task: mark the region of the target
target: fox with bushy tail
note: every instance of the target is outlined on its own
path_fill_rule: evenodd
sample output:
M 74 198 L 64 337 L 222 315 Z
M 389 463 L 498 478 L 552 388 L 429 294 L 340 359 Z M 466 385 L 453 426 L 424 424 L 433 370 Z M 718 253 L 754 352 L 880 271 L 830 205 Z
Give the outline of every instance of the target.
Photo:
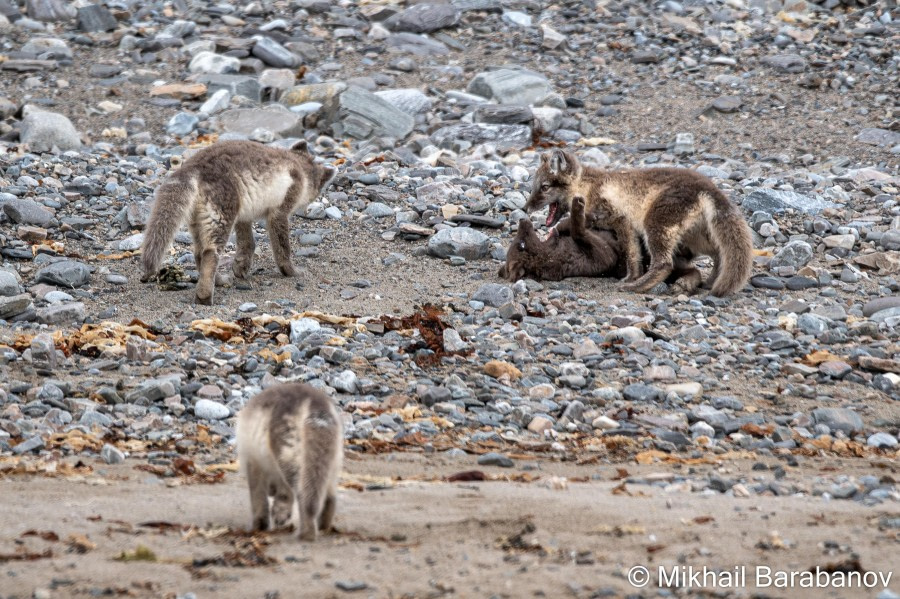
M 193 240 L 195 260 L 199 275 L 194 297 L 198 304 L 212 304 L 218 260 L 233 229 L 236 233 L 237 247 L 233 268 L 236 277 L 245 278 L 249 272 L 255 250 L 255 241 L 252 227 L 254 220 L 265 219 L 276 264 L 284 276 L 295 276 L 297 272 L 290 259 L 290 216 L 318 196 L 334 175 L 335 168 L 314 162 L 304 141 L 286 150 L 248 141 L 227 141 L 214 144 L 190 157 L 159 186 L 147 226 L 142 251 L 143 282 L 156 277 L 178 230 L 187 222 Z

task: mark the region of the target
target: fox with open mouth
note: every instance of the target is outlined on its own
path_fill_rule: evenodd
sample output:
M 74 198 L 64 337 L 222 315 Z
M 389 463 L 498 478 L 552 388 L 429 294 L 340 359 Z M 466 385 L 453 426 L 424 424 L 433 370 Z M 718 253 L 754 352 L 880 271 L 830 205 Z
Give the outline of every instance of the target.
M 726 296 L 742 290 L 752 271 L 753 248 L 750 229 L 739 209 L 707 177 L 690 169 L 668 168 L 605 170 L 581 164 L 575 155 L 561 148 L 541 155 L 541 163 L 534 176 L 531 194 L 525 208 L 526 212 L 534 212 L 548 206 L 547 227 L 553 227 L 570 211 L 574 197 L 585 197 L 585 223 L 588 229 L 612 229 L 622 247 L 627 267 L 624 290 L 643 293 L 670 277 L 676 271 L 696 270 L 690 262 L 695 256 L 706 255 L 713 258 L 714 266 L 706 285 L 714 296 Z M 650 256 L 649 269 L 644 273 L 641 245 L 642 240 Z

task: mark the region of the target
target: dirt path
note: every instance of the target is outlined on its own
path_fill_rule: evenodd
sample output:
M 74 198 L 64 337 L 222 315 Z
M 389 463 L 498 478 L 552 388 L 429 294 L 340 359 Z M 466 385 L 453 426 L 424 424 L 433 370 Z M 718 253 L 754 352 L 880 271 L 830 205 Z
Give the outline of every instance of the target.
M 96 464 L 93 474 L 72 479 L 13 475 L 0 480 L 0 555 L 52 552 L 52 557 L 3 563 L 0 597 L 30 597 L 38 589 L 50 590 L 49 597 L 111 596 L 164 597 L 193 592 L 197 598 L 337 597 L 352 594 L 337 585 L 366 584 L 354 597 L 571 597 L 656 595 L 658 567 L 694 566 L 729 570 L 746 565 L 747 584 L 752 587 L 757 565 L 794 573 L 857 560 L 864 570 L 893 576 L 888 588 L 900 592 L 896 555 L 898 530 L 883 525 L 894 509 L 805 496 L 738 498 L 694 493 L 677 479 L 688 474 L 683 468 L 627 465 L 630 479 L 675 477 L 675 483 L 623 485 L 616 466 L 582 466 L 546 461 L 529 463 L 533 470 L 478 468 L 473 460 L 399 454 L 348 459 L 337 520 L 341 533 L 312 544 L 299 543 L 285 532 L 251 538 L 234 532 L 247 524 L 249 506 L 242 476 L 228 472 L 223 483 L 170 486 L 130 461 L 114 468 Z M 758 597 L 875 597 L 884 587 L 872 589 L 759 589 Z M 430 482 L 408 478 L 433 479 L 476 468 L 489 475 L 535 478 L 532 482 Z M 653 573 L 647 590 L 634 589 L 625 576 L 635 565 L 646 565 Z M 153 552 L 158 562 L 115 560 L 141 546 Z M 751 474 L 752 461 L 746 460 L 719 467 L 733 477 Z M 876 464 L 863 466 L 854 461 L 858 474 L 891 475 Z M 805 467 L 800 475 L 799 482 L 814 483 L 816 467 Z M 275 560 L 269 566 L 235 567 L 265 558 Z M 60 540 L 46 540 L 24 532 L 52 533 Z M 190 567 L 192 560 L 233 564 Z M 567 488 L 554 488 L 555 477 L 568 477 Z M 748 596 L 750 592 L 722 589 L 725 596 Z M 715 466 L 697 466 L 694 475 Z M 703 594 L 696 587 L 687 596 Z

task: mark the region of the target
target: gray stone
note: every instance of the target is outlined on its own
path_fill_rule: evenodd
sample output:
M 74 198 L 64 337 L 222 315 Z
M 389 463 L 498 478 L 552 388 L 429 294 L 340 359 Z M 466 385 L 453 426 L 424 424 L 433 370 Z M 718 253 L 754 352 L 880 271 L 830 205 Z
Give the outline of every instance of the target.
M 413 88 L 401 89 L 387 90 L 375 92 L 375 95 L 383 99 L 396 108 L 405 113 L 413 116 L 424 113 L 430 110 L 432 106 L 432 100 L 421 91 Z
M 875 128 L 863 128 L 857 136 L 857 141 L 862 143 L 884 147 L 893 146 L 900 143 L 900 132 L 885 129 Z
M 412 116 L 393 106 L 386 100 L 357 86 L 349 86 L 343 93 L 330 99 L 324 106 L 324 115 L 326 122 L 330 123 L 333 134 L 337 137 L 349 136 L 358 139 L 366 139 L 374 136 L 391 138 L 399 140 L 405 138 L 412 130 L 415 122 Z
M 351 370 L 345 370 L 333 376 L 331 380 L 331 386 L 335 388 L 339 392 L 352 394 L 357 392 L 358 384 L 358 376 Z
M 898 439 L 892 435 L 884 432 L 878 432 L 868 437 L 867 442 L 867 446 L 882 448 L 892 448 L 898 446 Z
M 432 133 L 432 138 L 439 147 L 452 148 L 455 142 L 462 141 L 468 142 L 474 145 L 488 143 L 492 144 L 500 151 L 515 149 L 520 149 L 530 146 L 532 142 L 532 129 L 526 125 L 510 125 L 479 123 L 462 123 L 444 127 Z
M 900 307 L 900 296 L 888 296 L 871 300 L 865 304 L 863 306 L 862 310 L 863 316 L 869 317 L 878 312 L 891 308 Z
M 188 68 L 191 73 L 212 74 L 225 74 L 238 73 L 240 69 L 240 60 L 234 57 L 226 56 L 207 51 L 203 51 L 195 55 L 190 62 Z
M 495 466 L 507 468 L 510 468 L 514 466 L 513 460 L 503 454 L 495 452 L 488 452 L 478 457 L 477 461 L 478 465 Z
M 554 91 L 550 83 L 544 76 L 532 71 L 511 69 L 498 69 L 500 70 L 482 72 L 474 77 L 467 88 L 469 92 L 491 100 L 499 104 L 513 104 L 528 105 L 535 104 L 544 99 Z
M 244 75 L 228 75 L 206 74 L 198 77 L 198 82 L 203 83 L 207 85 L 207 94 L 211 95 L 220 90 L 227 90 L 232 97 L 237 96 L 242 96 L 257 102 L 261 101 L 262 97 L 262 87 L 256 78 Z
M 138 233 L 121 240 L 116 244 L 119 251 L 136 251 L 142 246 L 144 239 L 144 233 Z
M 252 50 L 252 54 L 268 65 L 277 68 L 295 68 L 300 65 L 301 59 L 279 43 L 267 36 L 258 36 L 253 37 L 256 42 Z
M 638 383 L 627 385 L 623 390 L 623 394 L 626 400 L 642 402 L 653 401 L 661 398 L 665 395 L 660 388 L 650 385 Z
M 17 224 L 35 225 L 42 227 L 47 227 L 54 218 L 54 214 L 44 206 L 32 200 L 23 198 L 16 198 L 0 204 L 4 212 L 11 221 Z
M 722 96 L 713 101 L 712 106 L 714 109 L 720 112 L 727 113 L 737 112 L 740 108 L 742 104 L 742 100 L 740 96 Z
M 37 37 L 30 40 L 22 47 L 20 51 L 37 59 L 44 60 L 71 60 L 74 54 L 65 41 L 57 38 L 41 37 Z
M 77 9 L 77 17 L 79 29 L 86 32 L 104 32 L 116 29 L 117 25 L 117 21 L 110 11 L 104 6 L 100 4 L 88 4 Z
M 455 329 L 449 328 L 443 331 L 443 350 L 450 353 L 464 351 L 470 346 L 463 340 L 458 332 Z
M 69 303 L 52 305 L 38 309 L 36 315 L 38 322 L 43 324 L 54 325 L 69 323 L 80 323 L 84 321 L 87 314 L 85 304 L 81 302 L 73 302 Z
M 790 73 L 800 73 L 806 70 L 807 66 L 807 61 L 801 56 L 794 54 L 785 54 L 783 55 L 770 56 L 761 58 L 761 63 L 774 68 L 779 71 Z
M 0 296 L 5 297 L 13 296 L 19 294 L 21 291 L 19 280 L 16 275 L 12 272 L 4 270 L 0 270 Z
M 366 207 L 363 213 L 374 218 L 385 218 L 394 216 L 394 210 L 389 206 L 379 202 L 370 202 Z
M 854 411 L 844 408 L 818 408 L 812 411 L 813 420 L 817 424 L 822 424 L 833 430 L 839 430 L 849 434 L 864 430 L 864 425 L 860 416 Z
M 288 110 L 272 108 L 257 109 L 253 108 L 242 108 L 225 111 L 217 117 L 218 128 L 228 133 L 235 133 L 249 136 L 259 129 L 263 129 L 272 133 L 277 137 L 284 138 L 301 137 L 305 131 L 302 117 Z
M 804 333 L 817 336 L 822 334 L 830 328 L 830 325 L 828 320 L 817 315 L 807 313 L 800 316 L 797 321 L 797 325 Z
M 310 318 L 301 318 L 290 321 L 290 340 L 292 344 L 299 344 L 310 334 L 320 330 L 321 326 L 317 320 Z
M 460 256 L 469 260 L 482 258 L 487 255 L 490 250 L 490 240 L 486 235 L 474 229 L 467 227 L 461 228 L 443 229 L 431 237 L 428 242 L 428 250 L 431 255 L 441 258 L 446 258 L 452 256 Z
M 460 11 L 450 4 L 416 4 L 392 16 L 383 22 L 385 26 L 392 31 L 402 32 L 427 33 L 454 26 L 460 21 Z
M 206 399 L 199 399 L 194 406 L 194 413 L 197 418 L 205 420 L 221 420 L 229 417 L 231 412 L 227 406 L 212 400 Z
M 49 333 L 41 333 L 33 338 L 30 345 L 32 363 L 37 370 L 42 371 L 52 371 L 56 369 L 58 364 L 58 359 L 53 339 Z
M 158 401 L 178 394 L 178 390 L 176 387 L 177 379 L 170 377 L 164 377 L 160 378 L 145 380 L 140 383 L 138 387 L 132 390 L 125 395 L 125 401 L 128 403 L 134 403 L 140 400 L 145 400 L 151 402 Z
M 88 266 L 83 263 L 72 260 L 66 260 L 54 263 L 38 271 L 35 278 L 36 283 L 47 283 L 64 287 L 71 288 L 81 287 L 89 282 L 90 278 L 90 270 Z
M 104 462 L 111 465 L 119 464 L 125 462 L 125 454 L 117 448 L 107 443 L 101 449 L 100 455 Z
M 827 208 L 833 207 L 837 205 L 818 196 L 809 196 L 790 191 L 759 188 L 753 191 L 743 199 L 741 204 L 744 209 L 750 212 L 762 211 L 771 214 L 779 214 L 791 209 L 810 215 L 817 214 Z
M 389 36 L 386 40 L 386 45 L 398 51 L 412 54 L 416 56 L 426 57 L 431 56 L 443 56 L 449 54 L 450 50 L 446 45 L 438 41 L 425 36 L 407 32 L 401 32 Z
M 507 285 L 492 283 L 483 284 L 473 295 L 472 299 L 493 307 L 499 307 L 504 304 L 513 300 L 514 294 L 512 288 Z
M 44 111 L 30 105 L 22 109 L 25 116 L 22 121 L 20 131 L 20 141 L 28 145 L 31 151 L 39 153 L 48 152 L 56 148 L 61 151 L 77 150 L 81 148 L 81 140 L 79 134 L 69 119 L 62 114 Z
M 520 124 L 531 125 L 534 120 L 534 114 L 530 106 L 514 105 L 485 104 L 476 107 L 473 114 L 473 121 L 477 123 L 512 124 Z
M 0 319 L 7 319 L 27 311 L 33 306 L 30 294 L 9 295 L 3 295 L 0 299 Z
M 199 118 L 192 114 L 185 112 L 180 112 L 173 116 L 167 123 L 166 131 L 170 135 L 182 137 L 188 135 L 192 132 L 199 122 Z
M 40 435 L 35 435 L 13 447 L 12 450 L 15 455 L 20 455 L 43 448 L 44 446 L 44 442 Z
M 26 13 L 29 18 L 39 21 L 50 22 L 64 21 L 73 19 L 76 14 L 68 2 L 61 0 L 26 0 L 25 4 L 26 8 Z
M 802 268 L 812 259 L 813 253 L 813 249 L 807 242 L 800 240 L 790 241 L 769 261 L 769 269 L 772 270 L 783 267 L 792 267 L 796 269 Z

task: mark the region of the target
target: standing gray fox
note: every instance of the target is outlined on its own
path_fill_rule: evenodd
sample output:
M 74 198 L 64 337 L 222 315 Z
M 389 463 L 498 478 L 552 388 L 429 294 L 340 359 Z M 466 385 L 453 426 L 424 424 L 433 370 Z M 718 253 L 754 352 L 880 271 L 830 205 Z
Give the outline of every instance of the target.
M 233 229 L 236 233 L 237 247 L 233 270 L 236 277 L 243 278 L 248 274 L 255 249 L 252 225 L 255 220 L 265 218 L 276 264 L 284 276 L 294 276 L 297 271 L 291 262 L 289 217 L 300 208 L 304 208 L 317 197 L 334 175 L 335 168 L 314 162 L 304 140 L 289 149 L 272 148 L 252 141 L 225 141 L 209 146 L 188 159 L 158 187 L 146 231 L 142 250 L 143 282 L 155 278 L 178 229 L 187 221 L 193 239 L 195 259 L 199 275 L 195 293 L 196 303 L 210 305 L 213 300 L 216 270 L 220 256 Z

